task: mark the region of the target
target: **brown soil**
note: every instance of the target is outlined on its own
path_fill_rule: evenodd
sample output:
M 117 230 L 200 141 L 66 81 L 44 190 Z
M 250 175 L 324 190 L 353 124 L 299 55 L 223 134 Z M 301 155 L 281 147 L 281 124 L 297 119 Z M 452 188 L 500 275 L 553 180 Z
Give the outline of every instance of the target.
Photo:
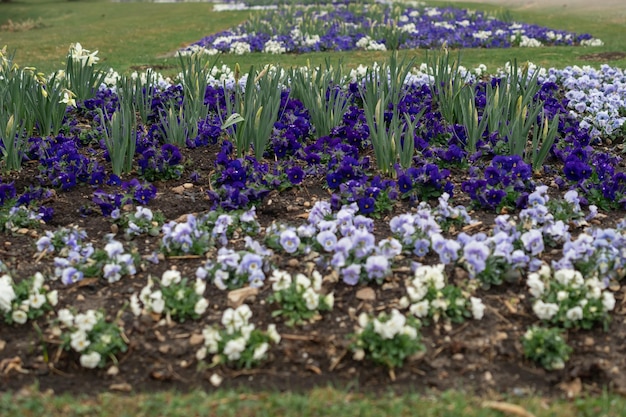
M 354 331 L 355 319 L 361 311 L 381 311 L 392 307 L 404 292 L 404 280 L 409 273 L 398 272 L 382 286 L 374 286 L 375 300 L 357 299 L 358 288 L 337 284 L 326 284 L 336 295 L 335 309 L 314 323 L 292 328 L 271 317 L 272 305 L 264 301 L 272 290 L 267 283 L 254 301 L 248 300 L 256 327 L 265 328 L 269 322 L 276 322 L 283 341 L 270 349 L 270 359 L 257 369 L 237 370 L 222 366 L 207 370 L 199 367 L 195 355 L 199 345 L 190 344 L 206 325 L 218 322 L 228 302 L 227 293 L 209 285 L 207 291 L 211 306 L 201 319 L 171 326 L 161 325 L 149 318 L 136 319 L 127 308 L 122 316 L 124 331 L 130 342 L 129 350 L 119 357 L 118 374 L 110 375 L 107 368 L 93 370 L 81 369 L 76 355 L 63 351 L 46 337 L 41 338 L 36 327 L 46 330 L 48 318 L 44 317 L 22 326 L 0 323 L 0 391 L 13 390 L 35 383 L 43 390 L 86 394 L 110 390 L 132 391 L 214 389 L 207 379 L 215 372 L 225 377 L 222 387 L 244 386 L 256 390 L 270 389 L 304 391 L 314 386 L 327 385 L 372 391 L 393 389 L 397 391 L 456 388 L 480 392 L 496 391 L 520 394 L 536 392 L 548 395 L 560 395 L 581 385 L 585 392 L 599 392 L 605 387 L 617 391 L 626 392 L 626 345 L 626 306 L 623 288 L 616 292 L 617 304 L 608 331 L 599 328 L 589 331 L 569 330 L 568 340 L 574 351 L 564 370 L 548 372 L 523 358 L 520 339 L 527 327 L 537 321 L 531 309 L 527 291 L 522 282 L 495 287 L 479 293 L 487 307 L 483 320 L 450 325 L 440 322 L 422 328 L 426 352 L 395 371 L 395 380 L 385 368 L 353 360 L 346 335 Z M 55 211 L 53 223 L 23 234 L 1 234 L 0 259 L 14 271 L 14 279 L 25 278 L 38 270 L 49 274 L 52 270 L 52 257 L 39 258 L 34 242 L 45 230 L 75 224 L 85 229 L 96 246 L 100 248 L 103 235 L 111 232 L 111 223 L 100 215 L 78 216 L 80 207 L 90 203 L 92 188 L 84 185 L 67 192 L 59 191 L 49 204 Z M 104 308 L 113 318 L 133 293 L 144 287 L 149 273 L 157 277 L 173 265 L 191 278 L 204 259 L 166 259 L 131 278 L 126 277 L 114 284 L 89 279 L 70 287 L 54 281 L 50 286 L 60 292 L 58 309 L 72 305 L 80 309 Z M 276 219 L 287 221 L 305 213 L 309 203 L 329 196 L 312 181 L 298 188 L 273 196 L 258 208 L 259 220 L 263 226 Z M 171 191 L 185 181 L 157 183 L 159 195 L 148 207 L 162 210 L 169 221 L 191 212 L 199 213 L 208 210 L 204 187 L 197 185 L 181 194 Z M 211 150 L 185 150 L 186 158 L 193 158 L 194 168 L 205 178 L 213 168 Z M 140 253 L 148 253 L 159 246 L 159 237 L 134 240 Z M 36 167 L 28 166 L 15 176 L 16 185 L 28 184 Z M 409 208 L 400 205 L 386 217 L 376 221 L 376 231 L 383 234 L 391 216 Z M 478 212 L 471 215 L 482 222 L 487 232 L 494 214 Z M 294 271 L 298 262 L 285 258 L 279 260 L 279 266 Z M 614 225 L 619 217 L 615 214 L 603 219 L 603 227 Z M 451 280 L 459 279 L 460 270 L 450 270 Z

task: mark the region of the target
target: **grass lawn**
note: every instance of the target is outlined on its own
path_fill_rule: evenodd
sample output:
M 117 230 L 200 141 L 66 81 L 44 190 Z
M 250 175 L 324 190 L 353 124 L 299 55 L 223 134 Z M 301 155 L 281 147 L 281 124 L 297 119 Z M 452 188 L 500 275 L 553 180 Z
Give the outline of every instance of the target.
M 29 19 L 35 22 L 40 21 L 43 27 L 24 31 L 0 31 L 0 45 L 7 45 L 10 51 L 16 51 L 16 62 L 21 65 L 33 66 L 46 73 L 64 67 L 65 56 L 71 43 L 80 42 L 85 49 L 98 50 L 102 65 L 111 67 L 120 72 L 152 66 L 169 75 L 174 72 L 177 62 L 173 53 L 179 48 L 192 43 L 210 34 L 230 28 L 244 21 L 250 15 L 248 11 L 214 13 L 210 3 L 115 3 L 99 0 L 69 1 L 54 0 L 15 0 L 10 3 L 0 3 L 0 27 L 10 20 L 16 25 Z M 472 67 L 482 63 L 493 70 L 516 58 L 519 62 L 530 61 L 546 67 L 564 67 L 568 65 L 599 65 L 606 62 L 600 54 L 626 52 L 622 39 L 626 39 L 626 26 L 623 17 L 609 15 L 605 12 L 581 15 L 548 9 L 542 12 L 523 10 L 509 13 L 513 20 L 581 33 L 589 33 L 605 42 L 604 46 L 591 48 L 571 47 L 520 48 L 510 49 L 470 49 L 462 51 L 462 64 Z M 242 56 L 222 56 L 223 62 L 231 66 L 238 62 L 245 71 L 250 65 L 273 63 L 288 66 L 293 65 L 322 64 L 329 55 L 333 60 L 342 58 L 349 67 L 384 60 L 390 53 L 384 52 L 351 51 L 353 52 L 270 55 L 256 53 Z M 457 2 L 453 6 L 491 11 L 497 15 L 503 11 L 499 6 Z M 408 55 L 417 56 L 418 63 L 425 61 L 426 51 L 409 51 Z M 626 56 L 608 62 L 614 66 L 626 66 Z M 444 6 L 451 3 L 431 1 L 427 4 Z

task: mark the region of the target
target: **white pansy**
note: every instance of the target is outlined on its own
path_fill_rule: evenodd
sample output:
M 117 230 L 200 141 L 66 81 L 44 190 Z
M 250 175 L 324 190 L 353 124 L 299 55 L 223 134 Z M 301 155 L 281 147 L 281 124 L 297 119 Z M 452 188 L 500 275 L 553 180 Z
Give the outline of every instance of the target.
M 165 306 L 165 302 L 166 301 L 161 298 L 157 298 L 159 299 L 153 299 L 150 304 L 150 308 L 153 312 L 157 314 L 161 314 L 164 310 Z
M 253 360 L 259 361 L 260 360 L 264 358 L 269 348 L 269 344 L 265 342 L 255 348 L 253 355 Z
M 427 317 L 429 312 L 430 304 L 428 300 L 427 299 L 411 305 L 410 310 L 410 312 L 414 315 L 419 318 Z
M 57 314 L 59 321 L 67 327 L 72 327 L 74 323 L 74 316 L 70 311 L 70 310 L 65 308 L 60 310 L 59 310 Z
M 420 301 L 425 297 L 428 292 L 428 287 L 415 279 L 406 289 L 409 297 L 412 301 Z
M 280 270 L 274 270 L 269 280 L 273 283 L 272 288 L 275 292 L 287 289 L 290 287 L 292 281 L 291 276 L 288 272 Z
M 96 314 L 94 310 L 89 310 L 84 313 L 80 313 L 75 316 L 74 321 L 75 326 L 80 330 L 87 332 L 92 331 L 93 327 L 97 322 L 97 318 Z
M 400 298 L 397 303 L 399 308 L 402 309 L 408 308 L 410 305 L 410 300 L 405 296 L 404 296 Z
M 583 311 L 581 307 L 579 306 L 575 306 L 567 311 L 566 314 L 566 318 L 571 321 L 575 321 L 580 320 L 583 318 Z
M 208 301 L 204 298 L 200 298 L 196 303 L 194 307 L 194 311 L 197 315 L 201 315 L 205 312 L 208 307 Z
M 393 309 L 390 316 L 386 322 L 382 322 L 378 319 L 374 319 L 374 331 L 378 334 L 384 339 L 391 339 L 401 332 L 405 325 L 406 321 L 406 317 L 397 310 Z
M 28 319 L 28 317 L 25 311 L 21 310 L 15 310 L 14 312 L 13 310 L 11 317 L 14 322 L 18 324 L 25 324 Z
M 97 367 L 101 360 L 101 356 L 99 352 L 94 351 L 89 353 L 83 354 L 81 355 L 79 360 L 81 365 L 85 368 L 92 369 L 96 367 Z
M 414 275 L 414 283 L 416 281 L 425 285 L 432 284 L 437 290 L 444 288 L 445 284 L 444 267 L 445 267 L 444 263 L 432 266 L 428 265 L 417 268 Z
M 471 306 L 472 314 L 474 319 L 479 320 L 483 318 L 484 314 L 485 306 L 480 298 L 474 297 L 470 297 Z
M 250 308 L 247 304 L 242 304 L 242 305 L 238 307 L 235 311 L 236 315 L 240 317 L 243 322 L 243 323 L 247 323 L 252 316 L 252 312 Z
M 312 310 L 310 311 L 315 310 L 318 308 L 319 304 L 319 295 L 311 288 L 307 288 L 303 294 L 302 296 L 306 304 L 307 309 Z
M 245 350 L 246 344 L 246 340 L 242 337 L 240 337 L 235 339 L 229 340 L 226 344 L 224 348 L 223 353 L 227 356 L 228 360 L 233 361 L 237 360 L 241 358 L 241 353 Z
M 251 335 L 255 328 L 254 324 L 246 324 L 242 326 L 239 330 L 243 338 L 247 341 L 249 340 Z
M 431 307 L 437 310 L 444 311 L 448 310 L 449 304 L 449 300 L 442 298 L 437 298 L 437 299 L 431 301 Z
M 280 342 L 281 338 L 280 334 L 277 332 L 276 325 L 274 324 L 269 324 L 267 328 L 267 334 L 271 341 L 272 341 L 277 344 Z
M 200 348 L 196 353 L 196 359 L 199 361 L 201 361 L 205 359 L 207 355 L 207 351 L 206 347 L 202 347 L 204 348 Z
M 36 272 L 33 277 L 32 290 L 33 292 L 37 292 L 43 286 L 44 282 L 44 277 L 40 272 Z
M 174 270 L 168 270 L 163 273 L 161 280 L 161 284 L 166 287 L 168 287 L 173 283 L 179 283 L 181 280 L 181 275 L 180 271 Z
M 329 308 L 330 309 L 332 309 L 334 305 L 334 293 L 331 292 L 325 296 L 324 301 Z
M 87 332 L 79 330 L 70 335 L 70 346 L 77 352 L 81 352 L 90 345 L 90 341 L 87 338 Z
M 550 278 L 551 274 L 551 267 L 548 265 L 544 263 L 543 263 L 537 273 L 539 274 L 540 278 L 545 280 L 546 279 Z
M 46 296 L 47 299 L 50 304 L 50 305 L 55 306 L 58 304 L 58 291 L 56 290 L 54 290 L 47 293 Z
M 132 313 L 136 316 L 140 316 L 142 312 L 142 308 L 139 302 L 139 299 L 136 293 L 135 293 L 131 295 L 130 300 L 130 308 Z
M 533 310 L 538 317 L 543 320 L 550 320 L 557 313 L 559 309 L 557 305 L 553 303 L 546 303 L 541 300 L 537 300 L 533 305 Z
M 29 306 L 34 309 L 38 309 L 45 304 L 46 300 L 46 297 L 42 294 L 36 292 L 29 295 L 28 302 Z
M 560 270 L 554 272 L 554 279 L 558 282 L 563 285 L 569 285 L 570 282 L 574 280 L 574 276 L 577 271 L 570 269 L 560 269 Z
M 410 339 L 413 340 L 417 339 L 418 333 L 417 335 L 417 331 L 413 326 L 405 325 L 402 330 L 401 333 L 405 335 L 409 336 Z
M 531 273 L 528 277 L 527 282 L 528 288 L 529 286 L 529 291 L 533 297 L 537 298 L 541 296 L 545 290 L 545 284 L 541 279 L 539 273 Z
M 312 288 L 316 291 L 321 291 L 321 290 L 323 279 L 322 275 L 316 270 L 314 270 L 311 275 L 312 277 Z
M 13 287 L 12 278 L 8 275 L 4 275 L 0 277 L 0 310 L 7 312 L 11 311 L 12 307 L 12 302 L 16 297 Z
M 206 289 L 206 281 L 199 279 L 198 278 L 195 282 L 194 287 L 194 292 L 199 295 L 202 296 L 204 293 Z
M 604 291 L 602 294 L 602 298 L 603 298 L 602 302 L 604 307 L 606 311 L 611 311 L 614 309 L 616 301 L 614 296 L 613 293 L 612 293 L 608 291 Z
M 296 285 L 298 290 L 301 291 L 301 290 L 305 290 L 311 287 L 311 280 L 302 274 L 297 274 L 295 278 Z

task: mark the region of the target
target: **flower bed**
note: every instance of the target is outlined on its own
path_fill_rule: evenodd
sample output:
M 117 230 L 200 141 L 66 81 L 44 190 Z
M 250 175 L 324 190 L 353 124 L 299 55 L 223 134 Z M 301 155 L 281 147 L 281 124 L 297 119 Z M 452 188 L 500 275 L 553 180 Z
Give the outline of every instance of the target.
M 489 388 L 502 387 L 512 365 L 521 387 L 549 389 L 554 379 L 585 378 L 604 384 L 622 384 L 612 369 L 620 365 L 624 263 L 626 186 L 617 148 L 603 141 L 623 142 L 625 75 L 619 68 L 506 68 L 490 77 L 482 69 L 445 71 L 448 57 L 420 66 L 393 58 L 388 63 L 352 71 L 266 68 L 257 73 L 205 66 L 202 54 L 185 57 L 178 80 L 167 80 L 150 71 L 132 78 L 93 72 L 97 56 L 75 45 L 68 59 L 67 78 L 38 79 L 36 75 L 13 69 L 8 59 L 3 69 L 8 92 L 14 79 L 32 81 L 36 95 L 42 83 L 64 114 L 59 125 L 41 109 L 32 117 L 0 119 L 5 153 L 0 194 L 0 228 L 8 241 L 2 249 L 0 303 L 3 350 L 17 360 L 2 370 L 14 377 L 8 385 L 14 388 L 54 369 L 38 383 L 59 386 L 58 375 L 77 374 L 103 387 L 129 382 L 148 388 L 157 381 L 192 380 L 205 373 L 213 385 L 259 370 L 262 380 L 279 387 L 284 373 L 314 375 L 322 382 L 363 378 L 369 387 L 387 375 L 398 384 L 451 386 L 448 375 L 466 382 L 478 378 Z M 79 78 L 72 65 L 90 74 L 81 98 L 73 96 Z M 309 97 L 298 83 L 323 85 L 319 98 Z M 493 123 L 507 99 L 513 104 L 505 122 Z M 470 100 L 452 104 L 444 99 L 454 88 Z M 528 127 L 519 151 L 515 134 L 518 125 Z M 540 366 L 557 373 L 537 383 Z M 580 368 L 602 370 L 593 380 Z M 500 91 L 516 92 L 512 99 Z
M 199 51 L 212 55 L 220 52 L 239 54 L 258 52 L 275 54 L 288 53 L 303 53 L 317 51 L 344 51 L 356 49 L 373 50 L 388 50 L 422 48 L 436 48 L 446 45 L 453 48 L 480 48 L 537 47 L 548 45 L 602 45 L 601 40 L 592 38 L 590 34 L 577 34 L 518 22 L 504 21 L 483 12 L 449 7 L 428 7 L 416 5 L 380 3 L 351 4 L 336 3 L 327 5 L 293 5 L 267 11 L 263 14 L 251 16 L 249 20 L 235 28 L 208 36 L 183 49 L 184 54 Z M 237 9 L 241 9 L 241 5 L 236 5 Z

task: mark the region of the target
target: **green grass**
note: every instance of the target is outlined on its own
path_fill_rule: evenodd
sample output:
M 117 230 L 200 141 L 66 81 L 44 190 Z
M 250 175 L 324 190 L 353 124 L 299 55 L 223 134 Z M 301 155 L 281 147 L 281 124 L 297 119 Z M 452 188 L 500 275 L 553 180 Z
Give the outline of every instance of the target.
M 0 396 L 0 414 L 4 417 L 56 416 L 63 417 L 85 416 L 150 417 L 233 416 L 241 417 L 276 416 L 355 416 L 482 417 L 523 416 L 523 414 L 503 413 L 488 406 L 485 399 L 456 392 L 448 392 L 437 394 L 373 394 L 355 393 L 329 388 L 317 388 L 305 394 L 269 392 L 261 393 L 245 391 L 224 390 L 208 393 L 196 391 L 186 394 L 169 392 L 129 395 L 104 394 L 78 397 L 40 393 L 35 388 L 31 393 L 17 395 L 5 394 Z M 577 416 L 610 417 L 626 415 L 626 400 L 622 397 L 603 394 L 593 398 L 570 400 L 551 400 L 539 397 L 525 398 L 498 398 L 497 401 L 515 405 L 537 417 L 573 417 Z
M 177 61 L 172 54 L 179 48 L 210 34 L 232 27 L 245 20 L 251 12 L 229 12 L 213 13 L 211 3 L 156 4 L 152 3 L 113 3 L 101 0 L 12 0 L 12 3 L 0 3 L 0 25 L 4 25 L 10 19 L 14 22 L 41 19 L 46 27 L 23 32 L 0 31 L 0 46 L 5 45 L 16 52 L 15 62 L 23 66 L 33 66 L 46 73 L 64 67 L 67 50 L 71 43 L 80 42 L 87 50 L 99 50 L 102 66 L 111 67 L 120 72 L 152 66 L 167 75 L 175 74 Z M 626 52 L 623 41 L 626 37 L 626 17 L 623 13 L 596 12 L 581 14 L 568 13 L 561 9 L 539 11 L 530 9 L 512 11 L 510 15 L 515 20 L 581 33 L 589 33 L 605 42 L 605 46 L 592 48 L 574 47 L 563 47 L 491 49 L 468 49 L 462 51 L 462 64 L 470 68 L 483 62 L 492 71 L 515 58 L 520 62 L 531 61 L 538 65 L 561 68 L 570 65 L 589 65 L 598 66 L 607 61 L 586 59 L 584 55 L 612 52 Z M 243 56 L 223 56 L 222 61 L 231 66 L 238 62 L 244 70 L 251 65 L 271 63 L 288 66 L 312 64 L 321 65 L 328 56 L 335 62 L 341 58 L 350 67 L 386 59 L 389 53 L 355 51 L 336 53 L 316 53 L 296 55 L 269 55 L 257 53 Z M 496 13 L 501 12 L 501 7 L 472 3 L 453 3 L 457 7 L 478 8 Z M 418 62 L 425 62 L 426 51 L 407 51 L 408 56 L 415 56 Z M 626 58 L 608 62 L 613 66 L 626 67 Z M 451 3 L 430 1 L 430 5 L 447 5 Z

